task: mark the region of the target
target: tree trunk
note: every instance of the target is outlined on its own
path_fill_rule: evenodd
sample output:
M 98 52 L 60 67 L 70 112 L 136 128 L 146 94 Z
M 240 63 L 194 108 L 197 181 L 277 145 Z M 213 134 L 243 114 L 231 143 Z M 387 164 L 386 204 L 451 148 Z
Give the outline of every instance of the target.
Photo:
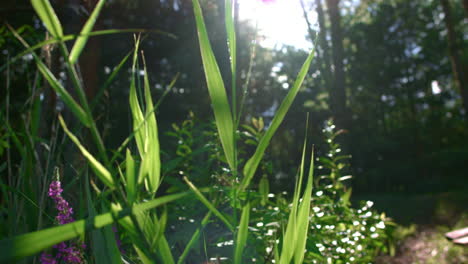
M 463 4 L 466 14 L 465 14 L 468 18 L 468 0 L 463 0 Z
M 341 17 L 339 11 L 339 0 L 327 0 L 328 12 L 331 24 L 332 53 L 333 63 L 333 76 L 332 89 L 330 94 L 331 98 L 331 107 L 337 123 L 342 128 L 348 128 L 348 115 L 346 109 L 345 75 L 343 60 L 344 55 L 343 42 L 342 44 L 343 38 L 341 24 Z
M 461 59 L 461 55 L 458 43 L 457 44 L 456 34 L 452 23 L 452 19 L 450 7 L 448 0 L 441 0 L 441 4 L 443 9 L 444 15 L 444 20 L 447 32 L 447 37 L 450 57 L 455 84 L 460 91 L 462 99 L 463 106 L 466 114 L 468 114 L 468 73 L 464 67 L 463 62 Z M 463 2 L 466 4 L 467 0 Z

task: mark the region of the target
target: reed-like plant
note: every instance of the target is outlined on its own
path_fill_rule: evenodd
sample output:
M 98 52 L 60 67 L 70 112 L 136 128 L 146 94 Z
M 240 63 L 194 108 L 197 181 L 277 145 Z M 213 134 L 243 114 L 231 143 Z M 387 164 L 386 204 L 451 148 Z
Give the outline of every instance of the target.
M 0 263 L 11 263 L 39 253 L 57 244 L 74 238 L 91 236 L 90 250 L 96 263 L 119 263 L 124 259 L 146 263 L 176 263 L 183 263 L 199 238 L 201 229 L 211 221 L 216 221 L 225 225 L 234 241 L 234 248 L 230 257 L 233 263 L 245 263 L 244 251 L 249 242 L 249 227 L 254 199 L 249 196 L 252 191 L 254 177 L 270 141 L 281 124 L 300 89 L 314 56 L 314 50 L 307 57 L 292 87 L 284 99 L 267 130 L 261 137 L 255 151 L 245 164 L 239 164 L 237 131 L 241 113 L 238 109 L 236 85 L 236 41 L 233 4 L 230 0 L 225 0 L 225 20 L 230 58 L 232 100 L 229 104 L 225 83 L 221 75 L 218 64 L 211 47 L 199 0 L 192 0 L 201 55 L 208 91 L 213 108 L 215 123 L 230 176 L 235 179 L 229 187 L 228 202 L 222 205 L 207 192 L 211 188 L 199 188 L 191 181 L 190 176 L 184 178 L 188 191 L 163 195 L 157 191 L 162 182 L 160 153 L 157 121 L 155 110 L 157 106 L 153 102 L 144 56 L 139 55 L 140 36 L 135 37 L 135 47 L 133 53 L 129 102 L 133 123 L 133 132 L 122 144 L 114 156 L 110 156 L 103 142 L 92 113 L 92 105 L 84 95 L 83 82 L 80 78 L 77 61 L 89 37 L 98 33 L 92 31 L 95 22 L 105 4 L 105 0 L 99 1 L 80 33 L 69 51 L 64 42 L 71 38 L 64 35 L 61 24 L 49 0 L 31 0 L 34 9 L 53 39 L 40 45 L 56 43 L 61 51 L 66 68 L 78 100 L 62 85 L 34 50 L 40 46 L 30 46 L 14 29 L 10 28 L 17 38 L 33 56 L 39 73 L 58 95 L 81 125 L 90 131 L 92 141 L 98 151 L 94 154 L 68 126 L 62 116 L 58 117 L 59 123 L 65 133 L 86 160 L 98 182 L 92 181 L 94 192 L 90 191 L 88 178 L 82 179 L 86 191 L 87 217 L 73 222 L 2 239 L 0 243 Z M 313 153 L 305 187 L 303 192 L 306 149 L 305 145 L 288 221 L 282 227 L 283 233 L 280 237 L 282 248 L 275 250 L 277 263 L 302 263 L 306 246 L 313 177 Z M 166 237 L 165 229 L 169 211 L 154 209 L 190 195 L 198 199 L 206 208 L 206 214 L 180 256 L 175 256 Z M 123 256 L 118 250 L 110 228 L 110 224 L 117 224 L 133 249 L 131 256 Z M 127 54 L 104 86 L 108 85 L 131 55 Z M 143 59 L 143 84 L 140 88 L 136 73 Z M 259 192 L 268 193 L 268 181 L 263 177 Z M 133 154 L 127 146 L 134 137 L 138 155 Z M 143 90 L 143 98 L 138 97 L 137 89 Z M 82 175 L 88 175 L 85 168 Z M 210 220 L 213 215 L 217 220 Z

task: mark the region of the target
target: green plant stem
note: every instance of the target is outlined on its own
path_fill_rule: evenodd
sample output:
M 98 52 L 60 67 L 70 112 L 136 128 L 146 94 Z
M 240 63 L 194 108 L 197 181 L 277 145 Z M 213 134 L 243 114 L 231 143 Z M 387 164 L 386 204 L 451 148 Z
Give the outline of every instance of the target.
M 93 117 L 91 109 L 89 105 L 84 91 L 82 82 L 79 78 L 78 72 L 76 70 L 75 66 L 70 63 L 68 59 L 69 53 L 63 41 L 59 43 L 62 53 L 63 57 L 67 60 L 66 65 L 73 84 L 77 93 L 79 99 L 87 115 L 90 124 L 90 128 L 91 134 L 97 146 L 98 151 L 105 164 L 107 168 L 111 168 L 109 160 L 107 156 L 104 144 L 100 134 L 97 129 L 97 127 Z

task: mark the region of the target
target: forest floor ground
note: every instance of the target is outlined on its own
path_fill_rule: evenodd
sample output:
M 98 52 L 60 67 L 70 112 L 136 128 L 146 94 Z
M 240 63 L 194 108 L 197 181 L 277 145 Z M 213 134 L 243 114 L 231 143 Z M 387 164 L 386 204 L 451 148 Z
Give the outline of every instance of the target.
M 468 263 L 468 246 L 461 246 L 455 245 L 446 239 L 444 235 L 447 232 L 457 228 L 468 227 L 468 193 L 464 192 L 448 192 L 444 193 L 408 195 L 394 194 L 386 194 L 359 196 L 355 197 L 356 200 L 371 200 L 375 202 L 375 208 L 380 212 L 386 212 L 387 216 L 393 219 L 397 226 L 393 232 L 395 251 L 393 256 L 384 255 L 379 257 L 376 263 L 379 264 L 463 264 Z

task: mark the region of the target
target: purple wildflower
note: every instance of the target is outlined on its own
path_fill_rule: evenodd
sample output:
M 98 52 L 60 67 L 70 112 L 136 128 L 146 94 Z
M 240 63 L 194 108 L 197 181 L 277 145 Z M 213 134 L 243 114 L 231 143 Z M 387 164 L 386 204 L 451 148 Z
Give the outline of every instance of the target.
M 79 264 L 84 263 L 83 258 L 83 249 L 85 249 L 86 245 L 82 243 L 79 247 L 76 243 L 70 242 L 68 246 L 65 242 L 62 242 L 53 246 L 56 252 L 55 256 L 47 253 L 42 253 L 40 258 L 41 264 L 57 264 L 61 259 L 64 263 L 75 264 Z M 72 216 L 73 214 L 73 209 L 65 199 L 61 195 L 63 191 L 60 180 L 50 182 L 52 183 L 49 185 L 48 196 L 54 199 L 55 207 L 58 211 L 56 218 L 57 222 L 61 225 L 73 222 L 74 220 Z

